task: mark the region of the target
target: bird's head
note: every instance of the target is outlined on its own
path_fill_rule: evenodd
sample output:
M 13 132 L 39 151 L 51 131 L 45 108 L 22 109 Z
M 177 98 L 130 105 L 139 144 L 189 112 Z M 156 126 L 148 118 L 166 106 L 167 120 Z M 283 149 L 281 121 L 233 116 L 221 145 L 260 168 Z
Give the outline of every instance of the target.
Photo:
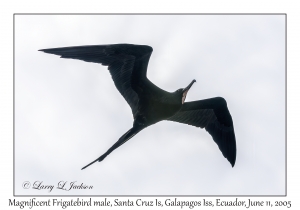
M 186 96 L 189 90 L 192 86 L 194 82 L 196 82 L 195 78 L 186 88 L 182 88 L 178 89 L 175 93 L 181 98 L 181 103 L 183 104 L 186 98 Z

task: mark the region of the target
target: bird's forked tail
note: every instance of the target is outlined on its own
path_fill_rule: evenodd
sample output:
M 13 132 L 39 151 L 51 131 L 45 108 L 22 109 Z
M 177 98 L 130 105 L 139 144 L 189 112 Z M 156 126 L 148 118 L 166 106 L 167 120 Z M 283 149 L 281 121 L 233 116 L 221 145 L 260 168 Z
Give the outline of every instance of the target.
M 100 162 L 108 155 L 114 150 L 119 147 L 130 139 L 144 128 L 143 126 L 137 127 L 138 126 L 134 126 L 123 135 L 119 138 L 119 139 L 112 147 L 108 149 L 108 151 L 98 158 L 87 165 L 80 170 L 82 170 L 86 168 L 94 163 L 98 161 Z

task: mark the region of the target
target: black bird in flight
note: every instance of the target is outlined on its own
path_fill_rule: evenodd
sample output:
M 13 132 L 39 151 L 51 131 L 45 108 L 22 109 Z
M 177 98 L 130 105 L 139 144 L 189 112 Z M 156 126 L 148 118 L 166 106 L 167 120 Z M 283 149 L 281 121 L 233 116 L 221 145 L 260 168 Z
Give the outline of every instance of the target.
M 94 161 L 82 168 L 83 169 L 98 161 L 101 161 L 114 150 L 126 142 L 143 129 L 160 121 L 165 120 L 173 121 L 190 125 L 206 129 L 210 134 L 218 146 L 225 158 L 234 166 L 236 158 L 236 144 L 232 118 L 227 107 L 227 103 L 222 97 L 218 97 L 190 102 L 185 102 L 186 95 L 193 84 L 197 80 L 193 80 L 186 88 L 181 88 L 173 92 L 168 92 L 159 88 L 150 81 L 146 76 L 148 63 L 152 52 L 152 47 L 144 45 L 120 44 L 115 44 L 111 45 L 104 45 L 82 46 L 45 49 L 41 49 L 40 51 L 61 56 L 63 58 L 79 59 L 88 62 L 98 63 L 107 66 L 117 89 L 125 99 L 131 108 L 134 120 L 133 127 L 120 137 L 118 141 L 101 156 Z

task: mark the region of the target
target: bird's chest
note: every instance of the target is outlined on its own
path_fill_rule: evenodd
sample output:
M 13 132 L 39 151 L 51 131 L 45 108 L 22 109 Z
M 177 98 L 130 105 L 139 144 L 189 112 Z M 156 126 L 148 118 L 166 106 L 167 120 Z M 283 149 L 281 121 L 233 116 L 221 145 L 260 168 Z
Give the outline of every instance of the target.
M 178 111 L 180 110 L 181 106 L 181 104 L 180 103 L 176 104 L 169 103 L 165 103 L 153 101 L 149 101 L 145 104 L 148 104 L 146 105 L 141 106 L 140 113 L 145 119 L 147 122 L 147 124 L 152 124 L 168 118 L 172 116 Z

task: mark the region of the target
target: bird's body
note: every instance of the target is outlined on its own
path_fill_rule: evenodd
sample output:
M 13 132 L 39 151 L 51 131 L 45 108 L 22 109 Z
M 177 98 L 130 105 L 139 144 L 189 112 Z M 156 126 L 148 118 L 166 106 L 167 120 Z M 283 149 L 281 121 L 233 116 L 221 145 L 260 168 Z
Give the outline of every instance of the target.
M 114 150 L 123 144 L 143 129 L 162 120 L 168 120 L 187 124 L 206 129 L 212 136 L 214 140 L 218 145 L 220 150 L 230 163 L 234 167 L 236 156 L 236 145 L 232 119 L 228 110 L 226 102 L 223 98 L 219 97 L 191 102 L 184 102 L 186 97 L 187 93 L 195 81 L 194 79 L 186 88 L 179 89 L 174 92 L 168 92 L 159 88 L 146 78 L 147 66 L 153 49 L 149 46 L 143 45 L 121 44 L 113 45 L 101 45 L 72 47 L 45 49 L 39 51 L 59 55 L 63 58 L 68 58 L 77 59 L 89 62 L 100 63 L 108 67 L 116 87 L 127 102 L 131 108 L 134 120 L 132 128 L 128 131 L 105 153 L 97 159 L 86 166 L 83 169 L 97 161 L 101 161 Z

